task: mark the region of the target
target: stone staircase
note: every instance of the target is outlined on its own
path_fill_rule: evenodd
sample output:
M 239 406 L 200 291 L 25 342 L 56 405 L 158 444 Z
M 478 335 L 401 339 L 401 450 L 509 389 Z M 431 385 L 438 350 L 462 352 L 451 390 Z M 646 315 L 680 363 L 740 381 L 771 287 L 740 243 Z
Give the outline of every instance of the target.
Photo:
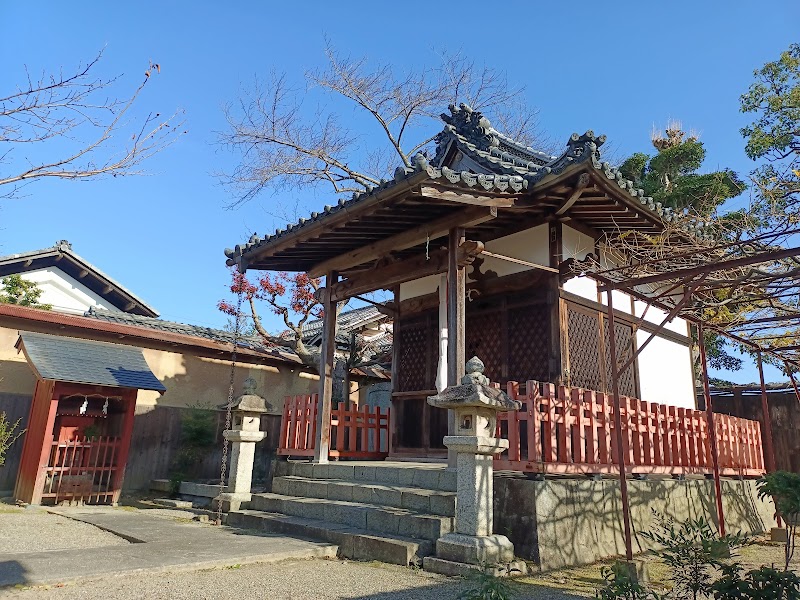
M 453 529 L 456 498 L 456 472 L 446 470 L 443 464 L 391 462 L 341 462 L 319 465 L 303 462 L 288 461 L 279 463 L 271 493 L 254 494 L 247 508 L 228 514 L 227 524 L 323 541 L 339 545 L 339 557 L 363 560 L 373 560 L 402 565 L 419 564 L 422 558 L 434 553 L 436 540 Z

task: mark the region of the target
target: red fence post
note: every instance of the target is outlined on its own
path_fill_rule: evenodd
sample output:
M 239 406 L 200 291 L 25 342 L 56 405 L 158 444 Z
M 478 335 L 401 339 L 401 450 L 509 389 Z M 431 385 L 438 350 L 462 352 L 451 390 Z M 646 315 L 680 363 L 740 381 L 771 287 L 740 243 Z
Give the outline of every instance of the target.
M 703 326 L 701 322 L 698 326 L 698 336 L 702 367 L 704 392 L 706 404 L 706 413 L 708 424 L 711 454 L 713 465 L 715 492 L 720 535 L 725 536 L 725 526 L 720 478 L 719 467 L 719 460 L 717 446 L 717 433 L 714 418 L 712 402 L 708 378 L 706 352 Z

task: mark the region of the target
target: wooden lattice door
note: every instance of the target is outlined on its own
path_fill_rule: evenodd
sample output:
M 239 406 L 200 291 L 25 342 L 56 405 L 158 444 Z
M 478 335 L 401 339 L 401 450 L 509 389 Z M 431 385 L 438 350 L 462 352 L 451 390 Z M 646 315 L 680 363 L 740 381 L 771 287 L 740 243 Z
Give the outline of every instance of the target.
M 611 391 L 611 368 L 608 324 L 604 314 L 598 310 L 578 305 L 570 301 L 567 305 L 567 344 L 568 380 L 570 386 L 601 391 Z M 618 364 L 623 365 L 629 360 L 635 348 L 635 329 L 632 324 L 615 319 L 615 336 Z M 619 390 L 622 395 L 639 397 L 636 365 L 634 364 L 620 374 Z

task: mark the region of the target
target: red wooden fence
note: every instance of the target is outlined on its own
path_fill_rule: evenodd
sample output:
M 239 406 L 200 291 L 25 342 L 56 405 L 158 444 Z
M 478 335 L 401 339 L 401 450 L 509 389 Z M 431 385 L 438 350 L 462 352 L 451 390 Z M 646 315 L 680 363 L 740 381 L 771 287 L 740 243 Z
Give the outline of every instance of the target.
M 388 456 L 389 424 L 389 409 L 373 408 L 365 405 L 359 408 L 354 404 L 343 402 L 331 410 L 331 448 L 329 454 L 331 458 L 377 459 Z M 290 397 L 285 398 L 278 454 L 292 456 L 313 456 L 316 436 L 316 425 L 318 396 L 315 394 Z
M 117 491 L 120 467 L 119 462 L 120 438 L 101 436 L 97 437 L 57 441 L 52 442 L 51 452 L 47 467 L 44 487 L 42 498 L 51 498 L 57 503 L 63 500 L 78 500 L 86 502 L 113 502 Z
M 498 435 L 509 440 L 509 449 L 496 457 L 495 468 L 540 473 L 618 473 L 618 449 L 615 441 L 613 397 L 609 394 L 528 380 L 522 392 L 518 383 L 509 381 L 507 391 L 510 397 L 522 402 L 521 410 L 498 414 Z M 626 468 L 632 473 L 703 474 L 712 472 L 706 412 L 641 401 L 635 398 L 621 397 L 621 410 Z M 764 473 L 764 462 L 759 422 L 715 413 L 714 418 L 717 435 L 720 473 L 732 476 L 758 476 Z

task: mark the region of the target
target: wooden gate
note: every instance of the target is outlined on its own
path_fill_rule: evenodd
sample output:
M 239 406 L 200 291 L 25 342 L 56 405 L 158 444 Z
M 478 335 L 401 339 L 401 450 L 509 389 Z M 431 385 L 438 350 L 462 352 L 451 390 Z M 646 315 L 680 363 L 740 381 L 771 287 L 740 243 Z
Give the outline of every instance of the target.
M 42 499 L 52 499 L 57 503 L 62 501 L 99 502 L 116 502 L 115 496 L 124 466 L 119 464 L 121 439 L 117 437 L 98 437 L 69 439 L 52 442 L 50 456 L 46 469 Z

